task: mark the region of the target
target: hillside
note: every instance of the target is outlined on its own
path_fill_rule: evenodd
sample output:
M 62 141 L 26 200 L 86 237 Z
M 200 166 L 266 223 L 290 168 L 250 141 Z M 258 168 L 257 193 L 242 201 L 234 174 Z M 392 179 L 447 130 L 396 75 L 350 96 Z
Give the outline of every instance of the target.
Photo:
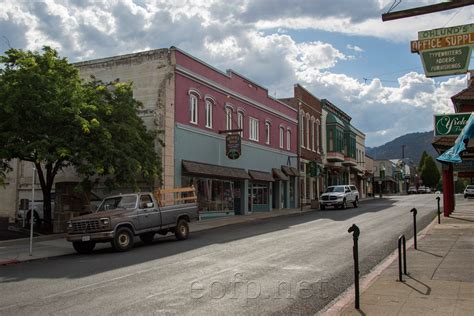
M 402 157 L 402 145 L 405 145 L 405 158 L 411 158 L 417 165 L 424 150 L 435 159 L 438 155 L 431 144 L 433 137 L 433 131 L 429 131 L 427 132 L 420 132 L 407 134 L 399 137 L 381 146 L 375 147 L 366 147 L 366 153 L 374 159 L 394 159 Z

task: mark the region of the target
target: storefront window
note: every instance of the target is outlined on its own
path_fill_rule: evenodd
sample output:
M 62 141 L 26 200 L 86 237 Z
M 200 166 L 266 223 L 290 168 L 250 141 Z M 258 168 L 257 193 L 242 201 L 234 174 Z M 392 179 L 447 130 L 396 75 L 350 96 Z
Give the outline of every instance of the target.
M 182 181 L 183 186 L 195 185 L 197 192 L 198 203 L 201 212 L 211 212 L 234 211 L 234 181 L 204 178 L 196 178 L 183 176 Z
M 269 199 L 268 201 L 269 195 L 269 188 L 267 184 L 255 184 L 250 188 L 249 189 L 249 197 L 251 200 L 253 205 L 269 204 Z

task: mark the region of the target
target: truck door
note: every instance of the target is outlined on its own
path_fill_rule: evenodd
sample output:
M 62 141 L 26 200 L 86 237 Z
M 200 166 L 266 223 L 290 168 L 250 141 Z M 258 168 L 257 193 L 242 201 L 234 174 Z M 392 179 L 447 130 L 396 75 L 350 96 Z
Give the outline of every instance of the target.
M 138 215 L 139 216 L 140 230 L 144 229 L 155 228 L 159 228 L 161 225 L 161 215 L 157 205 L 155 205 L 154 201 L 149 194 L 144 194 L 140 196 Z

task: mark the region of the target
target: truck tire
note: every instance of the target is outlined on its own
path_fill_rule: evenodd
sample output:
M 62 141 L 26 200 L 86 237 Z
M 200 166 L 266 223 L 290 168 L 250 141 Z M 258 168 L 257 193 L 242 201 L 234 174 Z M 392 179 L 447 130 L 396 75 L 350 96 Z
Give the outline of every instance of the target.
M 320 204 L 320 210 L 322 210 L 322 211 L 326 209 L 324 208 L 326 208 L 324 204 Z
M 346 200 L 344 197 L 342 204 L 341 205 L 341 209 L 344 209 L 342 210 L 346 209 L 347 205 Z
M 134 237 L 132 231 L 127 227 L 119 227 L 115 233 L 112 243 L 114 250 L 121 252 L 127 251 L 133 247 L 134 239 Z
M 96 244 L 94 241 L 90 241 L 84 242 L 80 241 L 76 241 L 74 242 L 73 243 L 73 247 L 76 251 L 77 253 L 82 254 L 88 254 L 92 252 Z
M 154 232 L 148 232 L 150 233 L 146 233 L 139 235 L 139 236 L 142 242 L 146 244 L 151 244 L 153 242 L 155 234 Z
M 353 205 L 356 209 L 358 207 L 359 203 L 359 201 L 357 197 L 353 203 Z
M 175 236 L 177 240 L 184 240 L 188 238 L 189 234 L 189 227 L 187 221 L 184 219 L 179 219 L 177 225 L 175 229 Z
M 33 220 L 34 220 L 33 224 L 37 226 L 41 224 L 41 220 L 37 212 L 35 210 L 33 213 Z M 30 225 L 31 215 L 31 210 L 29 210 L 26 216 L 26 219 L 25 224 L 29 226 Z

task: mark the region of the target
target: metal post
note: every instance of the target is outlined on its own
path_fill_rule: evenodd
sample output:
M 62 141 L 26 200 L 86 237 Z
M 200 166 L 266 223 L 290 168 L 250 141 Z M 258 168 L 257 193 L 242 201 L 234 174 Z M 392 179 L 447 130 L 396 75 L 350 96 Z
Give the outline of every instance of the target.
M 32 187 L 32 204 L 30 212 L 30 242 L 29 255 L 32 256 L 33 248 L 33 241 L 34 217 L 34 213 L 35 189 L 35 179 L 36 169 L 33 163 Z
M 402 272 L 402 266 L 403 268 L 403 274 L 408 275 L 407 271 L 406 254 L 406 239 L 404 235 L 400 235 L 398 239 L 398 256 L 399 276 L 399 281 L 404 283 L 403 279 Z M 403 267 L 402 264 L 402 256 L 403 258 Z M 403 253 L 402 250 L 402 245 L 403 247 Z
M 414 249 L 417 249 L 417 235 L 416 220 L 417 210 L 418 209 L 414 208 L 409 212 L 412 212 L 413 214 L 414 236 Z
M 353 233 L 353 249 L 354 269 L 354 273 L 355 295 L 355 308 L 358 309 L 360 308 L 359 299 L 360 294 L 359 293 L 359 279 L 358 246 L 358 238 L 360 234 L 360 229 L 354 224 L 348 229 L 348 233 Z
M 437 212 L 438 220 L 438 224 L 440 224 L 440 217 L 441 213 L 440 208 L 440 197 L 438 197 L 440 196 L 436 197 L 437 201 Z

